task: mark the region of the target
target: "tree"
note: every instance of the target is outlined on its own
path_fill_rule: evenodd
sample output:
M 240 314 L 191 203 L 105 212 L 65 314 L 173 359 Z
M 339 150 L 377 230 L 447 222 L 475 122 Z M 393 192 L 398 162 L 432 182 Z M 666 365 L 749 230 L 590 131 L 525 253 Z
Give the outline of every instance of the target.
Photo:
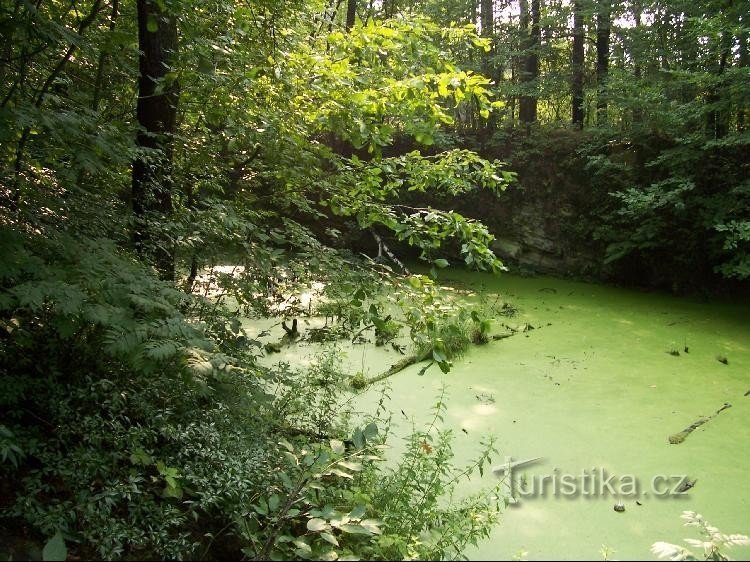
M 520 80 L 525 89 L 524 95 L 520 97 L 519 116 L 520 122 L 531 123 L 537 121 L 537 97 L 535 93 L 530 93 L 529 90 L 536 88 L 536 81 L 539 76 L 539 49 L 541 41 L 540 18 L 540 0 L 531 0 L 531 10 L 529 15 L 529 5 L 527 0 L 521 0 L 521 28 L 523 53 L 520 76 Z
M 172 65 L 177 49 L 177 17 L 163 7 L 165 3 L 154 0 L 137 0 L 139 63 L 138 96 L 136 113 L 139 126 L 136 143 L 140 150 L 133 164 L 132 175 L 132 205 L 134 214 L 133 241 L 138 252 L 150 256 L 162 278 L 172 280 L 175 273 L 174 251 L 172 243 L 164 233 L 156 235 L 149 220 L 152 214 L 163 220 L 171 215 L 173 210 L 172 193 L 173 189 L 172 166 L 174 136 L 176 129 L 179 88 Z
M 642 12 L 643 8 L 640 0 L 635 0 L 633 4 L 634 30 L 636 35 L 633 39 L 633 43 L 639 43 L 640 38 L 640 34 L 642 30 Z M 634 77 L 637 85 L 640 83 L 642 76 L 641 49 L 634 46 L 631 49 L 631 56 L 634 61 Z M 633 124 L 640 124 L 643 117 L 643 112 L 639 101 L 636 101 L 636 105 L 633 109 Z
M 347 0 L 347 7 L 345 27 L 348 32 L 354 27 L 356 16 L 357 4 L 357 0 Z
M 749 33 L 747 25 L 749 17 L 747 14 L 742 16 L 741 23 L 742 28 L 739 33 L 738 42 L 738 67 L 741 69 L 747 69 L 748 65 L 748 39 Z M 737 112 L 737 128 L 738 132 L 745 132 L 747 109 L 747 99 L 740 99 L 738 103 Z
M 607 80 L 609 68 L 611 13 L 612 9 L 611 0 L 597 0 L 596 28 L 596 43 L 597 63 L 596 67 L 597 85 L 597 124 L 600 126 L 605 124 L 607 119 Z
M 584 120 L 584 93 L 583 89 L 584 83 L 584 44 L 583 11 L 582 0 L 573 0 L 573 30 L 572 53 L 571 63 L 572 71 L 571 97 L 572 99 L 572 122 L 575 127 L 582 129 Z

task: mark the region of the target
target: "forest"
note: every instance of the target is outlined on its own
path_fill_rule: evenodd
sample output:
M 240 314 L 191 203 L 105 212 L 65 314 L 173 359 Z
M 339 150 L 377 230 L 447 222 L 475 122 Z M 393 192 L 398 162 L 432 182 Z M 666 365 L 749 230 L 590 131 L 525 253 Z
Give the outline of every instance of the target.
M 0 558 L 11 560 L 292 560 L 595 559 L 750 560 L 748 475 L 750 423 L 750 3 L 736 0 L 0 0 Z M 619 487 L 565 489 L 574 475 L 619 474 Z

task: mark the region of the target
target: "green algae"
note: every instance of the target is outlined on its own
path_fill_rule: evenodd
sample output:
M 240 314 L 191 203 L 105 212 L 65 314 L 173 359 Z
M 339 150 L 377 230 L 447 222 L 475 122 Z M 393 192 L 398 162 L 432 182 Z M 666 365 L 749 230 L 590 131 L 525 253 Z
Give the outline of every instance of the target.
M 683 510 L 698 511 L 725 533 L 750 533 L 750 397 L 745 396 L 750 380 L 750 307 L 745 303 L 722 302 L 702 303 L 666 295 L 546 278 L 527 278 L 458 272 L 440 280 L 474 303 L 500 299 L 520 309 L 513 321 L 497 317 L 492 333 L 510 334 L 503 324 L 515 329 L 525 325 L 536 327 L 468 350 L 447 376 L 433 369 L 425 376 L 417 376 L 421 365 L 413 365 L 382 383 L 390 386 L 391 409 L 419 422 L 427 417 L 433 398 L 445 384 L 450 396 L 446 424 L 454 430 L 456 462 L 472 459 L 482 435 L 496 435 L 502 456 L 516 459 L 543 457 L 542 461 L 524 469 L 527 479 L 552 474 L 577 474 L 598 469 L 617 475 L 633 475 L 639 483 L 639 495 L 620 498 L 607 493 L 569 497 L 526 497 L 508 510 L 490 539 L 465 553 L 471 559 L 509 559 L 523 550 L 530 559 L 598 559 L 605 544 L 617 559 L 651 559 L 650 544 L 660 540 L 677 543 L 695 534 L 682 526 L 680 515 Z M 345 345 L 346 361 L 352 371 L 371 377 L 386 370 L 398 356 L 383 347 Z M 659 498 L 651 488 L 654 477 L 688 476 L 697 483 L 687 494 Z M 734 406 L 696 428 L 677 448 L 668 439 L 697 419 L 710 417 L 723 402 Z M 490 472 L 466 485 L 466 494 L 497 482 Z M 281 358 L 300 365 L 307 361 L 299 349 L 284 348 Z M 395 415 L 395 434 L 408 431 L 411 421 Z M 364 410 L 378 393 L 375 386 L 359 399 Z M 730 554 L 737 559 L 750 559 L 750 548 L 735 548 Z M 612 507 L 621 500 L 626 511 L 618 514 Z M 690 350 L 678 356 L 667 353 L 676 348 Z M 716 356 L 732 358 L 728 364 L 719 363 Z M 476 397 L 493 396 L 492 402 Z

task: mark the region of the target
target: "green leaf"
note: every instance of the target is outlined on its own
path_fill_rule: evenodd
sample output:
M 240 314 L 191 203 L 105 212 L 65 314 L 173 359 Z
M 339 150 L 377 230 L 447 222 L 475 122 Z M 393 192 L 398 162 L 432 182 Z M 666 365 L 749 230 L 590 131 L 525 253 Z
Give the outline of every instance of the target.
M 357 449 L 362 449 L 365 444 L 365 438 L 363 433 L 361 429 L 356 429 L 352 437 L 352 441 Z
M 141 465 L 147 466 L 153 463 L 153 458 L 144 451 L 143 449 L 139 448 L 130 455 L 130 460 L 132 464 Z
M 344 524 L 339 527 L 339 529 L 346 533 L 351 534 L 369 535 L 373 534 L 368 530 L 359 525 L 349 524 Z
M 368 440 L 372 440 L 377 436 L 379 431 L 376 422 L 371 422 L 365 427 L 363 431 L 364 437 Z
M 65 561 L 67 558 L 67 548 L 63 537 L 60 531 L 57 532 L 45 545 L 42 552 L 42 557 L 44 561 Z
M 353 477 L 351 474 L 343 470 L 337 468 L 333 468 L 328 471 L 329 475 L 330 474 L 336 475 L 345 478 L 352 479 Z
M 149 33 L 156 33 L 158 30 L 158 23 L 157 18 L 153 14 L 149 14 L 147 17 L 147 22 L 146 27 Z
M 274 494 L 269 498 L 268 503 L 270 511 L 275 511 L 278 507 L 280 503 L 280 497 L 276 494 Z
M 333 534 L 332 534 L 328 532 L 320 532 L 320 537 L 324 540 L 335 546 L 339 546 L 339 542 L 338 541 Z
M 311 518 L 307 523 L 307 530 L 314 532 L 319 532 L 329 528 L 328 524 L 325 520 L 318 518 Z
M 311 551 L 309 546 L 305 547 L 307 548 L 299 548 L 295 549 L 295 553 L 298 557 L 306 560 L 311 558 Z
M 382 521 L 375 519 L 367 519 L 362 521 L 361 521 L 360 525 L 371 533 L 374 534 L 380 534 L 383 532 L 379 527 L 383 524 Z
M 446 259 L 445 259 L 439 258 L 441 259 L 436 259 L 434 262 L 435 266 L 436 266 L 441 269 L 448 267 L 449 263 Z
M 331 439 L 330 441 L 330 445 L 333 452 L 337 454 L 343 454 L 345 451 L 345 446 L 343 442 L 339 440 L 335 439 Z
M 346 516 L 350 519 L 361 519 L 366 513 L 366 507 L 363 505 L 358 505 Z

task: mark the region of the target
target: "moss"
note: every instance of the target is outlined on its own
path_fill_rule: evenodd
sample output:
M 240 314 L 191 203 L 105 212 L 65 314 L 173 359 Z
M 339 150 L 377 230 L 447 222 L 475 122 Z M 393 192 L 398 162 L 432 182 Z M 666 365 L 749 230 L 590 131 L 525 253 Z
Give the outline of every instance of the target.
M 364 373 L 360 371 L 350 378 L 350 383 L 349 383 L 352 388 L 358 390 L 364 389 L 368 385 L 368 381 Z

